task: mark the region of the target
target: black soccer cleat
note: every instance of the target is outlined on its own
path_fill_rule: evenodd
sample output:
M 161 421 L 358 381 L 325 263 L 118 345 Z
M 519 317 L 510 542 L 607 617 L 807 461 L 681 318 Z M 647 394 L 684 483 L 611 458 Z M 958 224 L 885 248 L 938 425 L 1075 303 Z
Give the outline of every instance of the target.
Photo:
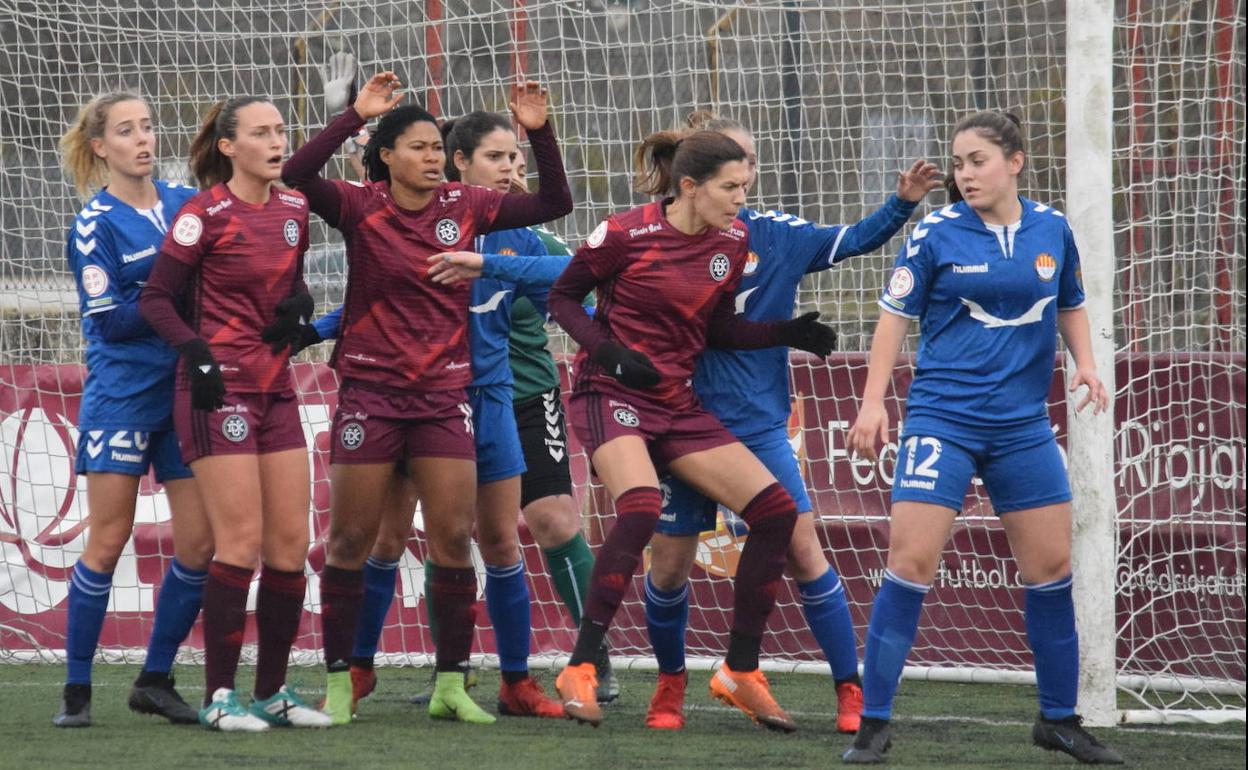
M 891 726 L 889 720 L 865 717 L 861 718 L 861 724 L 852 744 L 842 755 L 842 763 L 847 764 L 880 764 L 884 762 L 884 756 L 891 747 Z
M 1123 764 L 1124 760 L 1118 753 L 1100 743 L 1097 739 L 1082 727 L 1082 716 L 1075 715 L 1059 720 L 1048 720 L 1041 715 L 1037 717 L 1032 734 L 1033 744 L 1047 751 L 1059 751 L 1065 753 L 1086 764 Z
M 91 726 L 90 716 L 91 684 L 65 684 L 63 691 L 63 695 L 60 709 L 53 719 L 54 726 L 66 728 Z
M 131 690 L 128 701 L 129 709 L 137 713 L 162 716 L 174 724 L 199 724 L 198 711 L 187 704 L 176 690 L 174 677 L 167 675 L 153 682 L 154 677 L 144 677 L 150 672 L 144 672 Z
M 598 685 L 596 691 L 596 699 L 599 704 L 606 704 L 614 701 L 620 696 L 620 687 L 617 679 L 613 671 L 609 655 L 609 646 L 604 642 L 599 649 L 594 662 Z

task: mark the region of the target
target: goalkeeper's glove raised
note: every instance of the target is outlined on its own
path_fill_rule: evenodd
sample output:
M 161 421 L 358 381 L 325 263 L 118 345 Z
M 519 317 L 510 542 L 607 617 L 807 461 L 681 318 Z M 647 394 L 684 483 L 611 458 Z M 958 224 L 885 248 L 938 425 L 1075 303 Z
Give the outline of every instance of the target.
M 192 408 L 197 410 L 212 411 L 224 406 L 225 385 L 220 368 L 212 354 L 208 345 L 203 339 L 198 337 L 177 347 L 183 359 L 187 375 L 190 383 Z
M 627 387 L 642 390 L 651 390 L 660 383 L 661 375 L 647 356 L 643 353 L 612 342 L 605 342 L 593 353 L 592 360 L 604 369 L 606 373 Z
M 303 331 L 314 311 L 314 300 L 306 289 L 301 288 L 277 304 L 275 320 L 261 331 L 261 340 L 269 345 L 273 354 L 279 354 L 297 344 L 301 339 Z
M 818 322 L 820 312 L 812 311 L 791 320 L 780 323 L 779 334 L 783 345 L 809 352 L 822 358 L 830 354 L 836 348 L 837 334 L 831 326 Z

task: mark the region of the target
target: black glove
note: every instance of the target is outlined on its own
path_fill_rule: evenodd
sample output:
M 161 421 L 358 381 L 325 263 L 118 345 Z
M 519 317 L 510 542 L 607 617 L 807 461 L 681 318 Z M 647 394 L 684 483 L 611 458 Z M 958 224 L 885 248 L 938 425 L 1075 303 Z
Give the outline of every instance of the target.
M 314 300 L 306 289 L 301 288 L 277 304 L 275 320 L 262 330 L 261 340 L 270 344 L 271 351 L 275 354 L 279 354 L 299 341 L 302 334 L 302 327 L 306 326 L 314 311 Z
M 176 348 L 183 358 L 191 389 L 192 408 L 197 410 L 212 411 L 224 406 L 224 397 L 226 390 L 221 371 L 206 342 L 200 338 L 196 338 Z
M 652 389 L 660 383 L 661 375 L 650 360 L 645 354 L 612 342 L 602 344 L 594 353 L 591 360 L 603 367 L 606 373 L 627 387 L 642 390 Z
M 294 357 L 308 347 L 320 343 L 323 339 L 313 324 L 305 324 L 300 327 L 299 337 L 291 347 L 290 356 Z
M 817 321 L 820 315 L 816 310 L 780 324 L 780 332 L 782 343 L 786 346 L 806 351 L 823 358 L 836 348 L 837 334 L 832 327 Z

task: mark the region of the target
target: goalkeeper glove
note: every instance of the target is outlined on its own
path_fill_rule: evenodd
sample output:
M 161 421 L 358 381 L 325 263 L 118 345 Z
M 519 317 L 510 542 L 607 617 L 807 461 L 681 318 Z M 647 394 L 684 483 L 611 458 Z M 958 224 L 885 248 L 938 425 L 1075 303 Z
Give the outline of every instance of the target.
M 642 390 L 651 390 L 660 383 L 661 375 L 647 356 L 643 353 L 612 342 L 606 342 L 593 353 L 592 360 L 598 365 L 603 367 L 607 374 L 627 387 Z
M 224 406 L 224 397 L 226 390 L 221 371 L 206 342 L 201 338 L 196 338 L 177 347 L 184 361 L 187 375 L 190 383 L 192 408 L 197 410 L 212 411 Z
M 809 352 L 822 358 L 826 357 L 836 346 L 837 334 L 831 326 L 818 322 L 820 312 L 812 311 L 780 324 L 779 334 L 783 345 Z
M 275 320 L 261 331 L 261 340 L 269 344 L 272 352 L 277 355 L 298 343 L 302 336 L 303 330 L 314 311 L 314 300 L 306 289 L 300 289 L 277 304 Z

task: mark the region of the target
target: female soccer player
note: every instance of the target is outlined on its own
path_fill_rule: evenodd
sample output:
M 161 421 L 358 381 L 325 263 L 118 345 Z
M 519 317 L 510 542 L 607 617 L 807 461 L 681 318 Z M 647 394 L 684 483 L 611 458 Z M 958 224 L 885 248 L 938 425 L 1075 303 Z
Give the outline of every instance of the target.
M 921 339 L 893 485 L 889 551 L 884 579 L 873 605 L 865 651 L 863 724 L 842 760 L 850 764 L 879 764 L 891 744 L 892 702 L 943 547 L 973 475 L 981 478 L 1007 535 L 1025 586 L 1025 623 L 1035 660 L 1040 710 L 1032 735 L 1037 746 L 1070 754 L 1083 763 L 1119 764 L 1123 760 L 1083 729 L 1075 712 L 1078 671 L 1078 643 L 1071 588 L 1071 491 L 1045 405 L 1053 373 L 1057 334 L 1062 336 L 1077 365 L 1069 390 L 1089 389 L 1077 408 L 1093 403 L 1094 413 L 1109 407 L 1109 397 L 1095 369 L 1079 271 L 1079 256 L 1069 224 L 1057 210 L 1019 196 L 1017 179 L 1025 164 L 1024 143 L 1017 118 L 998 112 L 980 112 L 963 119 L 954 127 L 949 192 L 953 204 L 926 218 L 906 242 L 880 303 L 882 311 L 873 339 L 862 406 L 848 437 L 850 449 L 874 460 L 876 439 L 888 441 L 889 423 L 882 401 L 911 319 L 920 319 Z
M 78 214 L 68 236 L 67 257 L 78 287 L 88 366 L 79 413 L 78 474 L 86 474 L 89 515 L 88 542 L 70 580 L 66 643 L 68 672 L 61 708 L 53 721 L 60 728 L 90 725 L 91 666 L 109 598 L 114 568 L 132 532 L 139 482 L 151 466 L 169 499 L 173 531 L 174 557 L 162 581 L 145 665 L 128 700 L 133 711 L 163 715 L 173 723 L 196 723 L 198 714 L 177 693 L 170 673 L 175 653 L 198 616 L 207 566 L 212 556 L 212 536 L 191 471 L 182 462 L 172 424 L 173 375 L 177 354 L 154 333 L 138 311 L 139 295 L 171 219 L 196 190 L 152 179 L 158 141 L 148 103 L 135 93 L 115 92 L 94 98 L 83 107 L 60 143 L 66 170 L 87 203 Z M 107 184 L 92 196 L 91 188 Z
M 329 674 L 327 697 L 335 721 L 348 722 L 351 693 L 349 662 L 357 627 L 364 565 L 376 539 L 384 491 L 396 461 L 404 461 L 420 492 L 430 558 L 426 561 L 436 636 L 438 681 L 429 708 L 431 716 L 473 722 L 494 721 L 465 694 L 463 678 L 474 629 L 476 577 L 468 554 L 477 494 L 472 414 L 465 389 L 473 379 L 467 341 L 470 290 L 466 284 L 441 286 L 428 279 L 428 255 L 470 246 L 478 234 L 548 221 L 571 211 L 571 198 L 547 112 L 546 90 L 533 81 L 516 86 L 511 109 L 534 143 L 543 187 L 538 195 L 506 195 L 490 189 L 442 181 L 446 152 L 432 115 L 417 106 L 394 108 L 403 97 L 397 77 L 388 72 L 375 75 L 361 90 L 353 108 L 347 110 L 293 156 L 284 168 L 287 182 L 307 193 L 315 211 L 346 236 L 350 271 L 340 337 L 332 361 L 342 381 L 334 423 L 331 454 L 331 527 L 322 585 L 324 643 Z M 370 181 L 362 186 L 322 179 L 317 173 L 343 140 L 374 116 L 382 116 L 365 155 Z
M 696 356 L 709 344 L 744 348 L 791 345 L 826 356 L 835 340 L 831 329 L 814 321 L 818 314 L 765 324 L 747 321 L 734 314 L 733 294 L 747 265 L 747 234 L 737 217 L 750 179 L 745 153 L 737 143 L 719 133 L 702 131 L 686 136 L 667 131 L 650 135 L 638 149 L 639 190 L 647 194 L 672 196 L 609 218 L 592 233 L 549 294 L 554 319 L 580 344 L 571 408 L 574 427 L 615 503 L 617 519 L 600 550 L 572 659 L 556 682 L 568 717 L 597 726 L 603 717 L 596 700 L 594 659 L 609 624 L 625 594 L 660 515 L 661 501 L 656 466 L 694 485 L 699 491 L 740 511 L 752 530 L 736 577 L 733 627 L 726 662 L 712 677 L 711 692 L 770 728 L 791 731 L 797 726 L 775 702 L 758 667 L 758 651 L 796 517 L 794 502 L 765 467 L 701 405 L 689 384 Z M 593 288 L 599 288 L 599 307 L 592 320 L 581 309 L 581 299 Z
M 709 350 L 698 359 L 693 388 L 705 406 L 767 466 L 794 499 L 799 513 L 788 555 L 788 571 L 796 580 L 808 624 L 830 665 L 838 699 L 838 731 L 856 733 L 862 706 L 856 640 L 840 576 L 826 560 L 815 528 L 811 503 L 786 431 L 790 412 L 787 349 L 773 348 L 753 351 Z M 747 319 L 761 321 L 787 319 L 792 315 L 798 286 L 805 274 L 826 270 L 848 258 L 878 249 L 900 229 L 924 195 L 942 184 L 937 166 L 918 160 L 898 178 L 897 193 L 863 221 L 851 226 L 821 226 L 787 215 L 742 208 L 738 216 L 748 230 L 750 261 L 736 293 L 736 310 Z M 651 565 L 645 588 L 647 626 L 660 668 L 659 682 L 646 717 L 648 727 L 679 730 L 684 724 L 683 702 L 686 683 L 684 645 L 688 614 L 687 580 L 694 561 L 700 531 L 716 528 L 717 505 L 676 478 L 668 478 L 665 511 L 651 543 Z M 690 126 L 721 132 L 741 145 L 749 160 L 752 186 L 757 159 L 753 137 L 740 123 L 701 111 L 689 117 Z
M 286 353 L 314 306 L 302 279 L 303 256 L 308 246 L 308 203 L 303 195 L 276 187 L 287 142 L 282 115 L 267 98 L 250 96 L 226 100 L 211 109 L 191 146 L 191 167 L 205 190 L 190 200 L 173 224 L 141 300 L 143 314 L 165 340 L 180 351 L 183 365 L 175 396 L 175 416 L 181 450 L 198 480 L 215 537 L 215 555 L 204 591 L 205 705 L 198 717 L 207 728 L 226 731 L 260 731 L 273 726 L 328 727 L 328 716 L 304 704 L 285 682 L 287 659 L 302 616 L 308 541 L 309 473 L 306 446 Z M 257 560 L 262 563 L 256 613 L 259 647 L 253 701 L 244 709 L 235 695 L 235 675 L 244 632 L 247 595 Z M 185 298 L 185 321 L 175 308 Z

